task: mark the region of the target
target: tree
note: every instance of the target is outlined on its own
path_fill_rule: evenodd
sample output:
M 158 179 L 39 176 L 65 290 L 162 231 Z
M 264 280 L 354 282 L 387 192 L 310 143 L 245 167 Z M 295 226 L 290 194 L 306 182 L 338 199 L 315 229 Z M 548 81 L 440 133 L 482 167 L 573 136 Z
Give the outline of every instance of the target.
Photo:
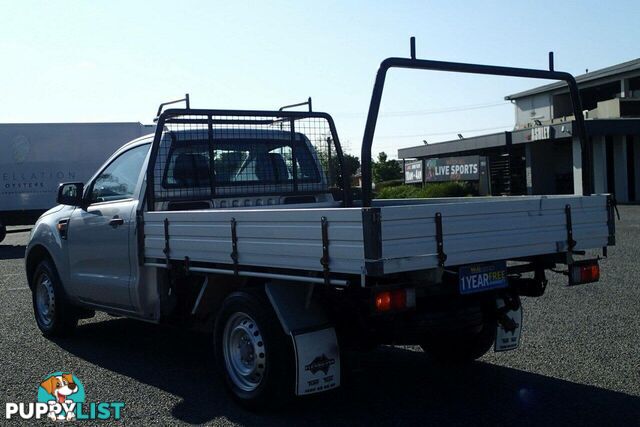
M 378 160 L 372 163 L 372 174 L 374 183 L 396 180 L 402 179 L 402 170 L 401 166 L 397 160 L 389 160 L 387 154 L 384 152 L 380 152 L 378 156 Z
M 352 178 L 360 167 L 360 161 L 358 157 L 347 153 L 344 153 L 344 160 L 346 168 L 347 174 Z
M 316 148 L 318 157 L 323 169 L 324 169 L 328 176 L 330 185 L 333 186 L 343 187 L 343 181 L 339 161 L 336 153 L 332 149 L 332 154 L 330 158 L 327 151 Z M 347 175 L 350 177 L 354 176 L 360 166 L 360 162 L 358 157 L 343 152 L 343 157 Z

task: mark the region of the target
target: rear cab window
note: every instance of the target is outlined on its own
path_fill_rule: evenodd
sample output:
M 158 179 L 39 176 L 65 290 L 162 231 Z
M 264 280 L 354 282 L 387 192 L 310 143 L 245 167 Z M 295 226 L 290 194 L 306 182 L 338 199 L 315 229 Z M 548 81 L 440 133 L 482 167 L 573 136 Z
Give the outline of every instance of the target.
M 276 184 L 289 184 L 294 182 L 294 173 L 296 183 L 318 183 L 322 182 L 320 171 L 308 145 L 301 141 L 293 142 L 289 140 L 228 139 L 230 140 L 217 140 L 211 151 L 206 140 L 195 140 L 174 141 L 169 152 L 162 186 L 168 189 L 207 187 L 216 187 Z

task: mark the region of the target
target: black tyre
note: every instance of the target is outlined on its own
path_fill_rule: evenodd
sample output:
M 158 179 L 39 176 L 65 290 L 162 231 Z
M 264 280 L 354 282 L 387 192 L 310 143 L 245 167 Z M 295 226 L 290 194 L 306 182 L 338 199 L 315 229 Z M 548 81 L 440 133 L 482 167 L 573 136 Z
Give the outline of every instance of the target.
M 215 323 L 214 336 L 216 363 L 227 387 L 237 401 L 247 408 L 255 410 L 281 407 L 292 398 L 294 392 L 295 368 L 291 340 L 284 332 L 268 300 L 262 291 L 251 289 L 233 293 L 224 300 Z
M 36 322 L 38 327 L 45 336 L 50 337 L 66 336 L 74 332 L 78 321 L 78 316 L 75 309 L 66 300 L 63 288 L 54 265 L 50 260 L 47 259 L 40 262 L 34 271 L 31 280 L 33 305 Z
M 481 357 L 493 346 L 496 336 L 496 322 L 492 320 L 484 319 L 483 323 L 476 327 L 450 331 L 446 333 L 437 334 L 426 337 L 421 345 L 422 349 L 438 362 L 445 364 L 460 364 L 469 363 Z
M 0 223 L 0 242 L 1 242 L 5 239 L 6 235 L 6 226 Z

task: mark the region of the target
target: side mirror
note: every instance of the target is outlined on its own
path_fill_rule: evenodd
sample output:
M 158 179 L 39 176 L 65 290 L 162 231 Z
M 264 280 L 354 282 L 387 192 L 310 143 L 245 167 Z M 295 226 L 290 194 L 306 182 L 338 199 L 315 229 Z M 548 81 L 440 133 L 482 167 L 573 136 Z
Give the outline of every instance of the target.
M 59 185 L 58 190 L 56 202 L 59 204 L 74 206 L 82 206 L 84 183 L 75 183 L 63 183 Z

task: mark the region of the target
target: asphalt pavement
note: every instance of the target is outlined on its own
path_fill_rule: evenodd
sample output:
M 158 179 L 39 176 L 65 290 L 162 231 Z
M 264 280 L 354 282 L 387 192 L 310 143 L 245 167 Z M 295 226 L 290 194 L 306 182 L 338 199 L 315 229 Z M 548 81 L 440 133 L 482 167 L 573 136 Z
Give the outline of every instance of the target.
M 434 364 L 416 347 L 385 347 L 371 353 L 349 354 L 350 366 L 342 388 L 328 395 L 304 399 L 289 408 L 273 413 L 255 415 L 237 406 L 227 395 L 219 378 L 212 371 L 211 343 L 208 336 L 101 315 L 82 321 L 74 337 L 49 341 L 40 334 L 33 319 L 32 305 L 23 266 L 23 255 L 28 233 L 10 234 L 0 246 L 0 383 L 3 417 L 5 402 L 34 402 L 41 377 L 55 370 L 72 371 L 84 384 L 88 401 L 124 401 L 123 420 L 126 424 L 298 425 L 303 424 L 360 425 L 418 424 L 423 425 L 640 425 L 640 263 L 640 206 L 621 206 L 622 220 L 617 223 L 617 245 L 609 250 L 609 258 L 601 261 L 602 281 L 572 288 L 564 287 L 565 278 L 554 274 L 544 297 L 524 299 L 524 328 L 520 349 L 511 352 L 486 354 L 481 360 L 463 368 L 447 368 Z

